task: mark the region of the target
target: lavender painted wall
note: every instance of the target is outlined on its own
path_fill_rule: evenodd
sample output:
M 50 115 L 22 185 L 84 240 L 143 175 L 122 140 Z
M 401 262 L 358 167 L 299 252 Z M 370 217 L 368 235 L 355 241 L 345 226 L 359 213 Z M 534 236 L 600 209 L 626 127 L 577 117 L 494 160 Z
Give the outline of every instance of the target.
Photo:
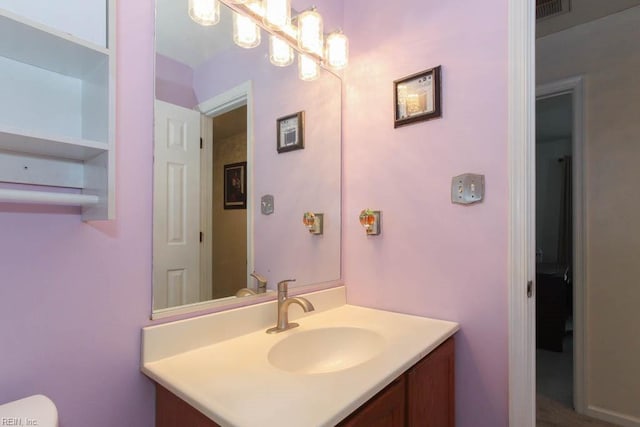
M 350 303 L 461 321 L 462 329 L 457 338 L 457 413 L 459 426 L 503 426 L 507 424 L 507 218 L 506 3 L 411 1 L 394 2 L 351 0 L 345 3 L 345 30 L 351 37 L 352 63 L 347 74 L 344 139 L 344 271 Z M 151 307 L 151 188 L 153 68 L 153 1 L 118 3 L 118 205 L 116 222 L 83 224 L 74 209 L 0 206 L 0 278 L 0 323 L 0 402 L 44 392 L 58 404 L 62 427 L 153 426 L 153 393 L 150 381 L 139 373 L 140 328 L 146 324 Z M 393 130 L 391 80 L 439 64 L 443 65 L 444 94 L 442 119 Z M 487 174 L 487 198 L 483 204 L 469 208 L 449 204 L 450 177 L 467 170 Z M 365 207 L 383 209 L 383 235 L 367 239 L 357 221 L 358 211 Z
M 346 92 L 344 122 L 343 227 L 344 275 L 349 303 L 458 321 L 462 328 L 456 339 L 457 426 L 506 426 L 508 421 L 507 268 L 507 1 L 471 2 L 351 0 L 345 3 L 345 32 L 350 36 L 351 62 L 346 74 Z M 392 80 L 438 65 L 443 66 L 443 118 L 393 129 Z M 465 171 L 486 174 L 486 200 L 479 205 L 467 207 L 450 204 L 450 178 Z M 367 207 L 383 210 L 382 235 L 367 238 L 358 222 L 358 211 Z
M 193 69 L 187 65 L 166 56 L 156 53 L 155 74 L 156 78 L 155 89 L 155 93 L 156 99 L 191 109 L 196 107 L 198 103 L 193 90 Z
M 59 408 L 61 427 L 153 426 L 154 396 L 151 382 L 139 372 L 140 354 L 140 328 L 147 324 L 151 307 L 151 188 L 153 69 L 153 1 L 118 1 L 117 45 L 117 221 L 83 223 L 76 210 L 67 208 L 40 208 L 0 205 L 0 344 L 0 403 L 42 392 L 51 397 Z

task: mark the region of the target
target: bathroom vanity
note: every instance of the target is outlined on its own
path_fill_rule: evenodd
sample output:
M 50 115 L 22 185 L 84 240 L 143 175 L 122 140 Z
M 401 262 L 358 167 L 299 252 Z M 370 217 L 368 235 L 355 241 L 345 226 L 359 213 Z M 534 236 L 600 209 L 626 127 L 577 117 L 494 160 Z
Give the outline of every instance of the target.
M 400 426 L 419 427 L 453 427 L 455 423 L 454 348 L 454 340 L 452 336 L 408 370 L 338 425 L 346 427 L 384 426 L 393 427 Z
M 292 307 L 291 318 L 300 322 L 300 327 L 277 334 L 266 334 L 265 330 L 276 322 L 275 301 L 143 329 L 142 371 L 157 383 L 156 426 L 296 426 L 450 426 L 454 425 L 454 334 L 459 328 L 457 323 L 377 310 L 345 304 L 344 287 L 306 294 L 317 310 L 304 315 L 297 307 Z

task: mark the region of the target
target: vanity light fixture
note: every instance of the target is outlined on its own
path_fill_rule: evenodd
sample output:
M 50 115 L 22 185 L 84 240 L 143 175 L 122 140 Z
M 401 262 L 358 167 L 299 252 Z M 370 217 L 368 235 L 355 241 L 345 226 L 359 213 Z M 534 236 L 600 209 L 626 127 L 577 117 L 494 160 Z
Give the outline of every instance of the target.
M 188 0 L 188 12 L 191 19 L 197 23 L 204 26 L 209 26 L 217 24 L 220 18 L 220 5 L 218 0 Z
M 361 211 L 359 217 L 360 224 L 364 227 L 367 235 L 379 235 L 381 231 L 381 212 L 372 210 L 367 208 Z
M 269 48 L 270 62 L 274 65 L 282 67 L 290 65 L 294 60 L 294 53 L 292 47 L 284 40 L 280 37 L 275 35 L 270 36 Z
M 303 215 L 303 223 L 308 230 L 309 230 L 310 234 L 317 235 L 323 235 L 323 219 L 324 215 L 321 213 L 305 212 Z
M 274 29 L 280 29 L 287 28 L 291 23 L 291 0 L 263 0 L 264 10 L 263 23 L 268 27 Z
M 315 7 L 310 8 L 312 9 L 302 12 L 297 18 L 298 29 L 297 34 L 298 47 L 304 52 L 322 55 L 323 47 L 323 20 L 321 15 L 317 11 Z
M 320 71 L 318 63 L 306 54 L 301 54 L 301 52 L 298 56 L 298 75 L 301 80 L 306 81 L 311 81 L 317 79 L 319 76 Z
M 258 46 L 261 40 L 261 34 L 260 29 L 256 23 L 248 16 L 241 14 L 237 12 L 233 12 L 233 41 L 239 46 L 245 48 L 252 48 Z M 252 1 L 246 4 L 251 8 L 257 8 L 259 5 L 259 1 Z
M 270 35 L 270 61 L 277 66 L 289 66 L 293 61 L 293 47 L 305 53 L 299 55 L 299 78 L 308 81 L 318 78 L 321 64 L 336 69 L 345 68 L 348 62 L 348 38 L 339 30 L 328 35 L 325 46 L 322 17 L 315 7 L 301 13 L 292 20 L 291 13 L 291 0 L 189 0 L 189 16 L 196 22 L 202 25 L 213 25 L 220 20 L 219 1 L 233 10 L 233 38 L 235 43 L 244 48 L 251 48 L 259 45 L 261 36 L 260 29 L 265 29 Z
M 330 33 L 326 40 L 326 48 L 325 57 L 329 66 L 335 69 L 342 69 L 346 67 L 348 63 L 348 53 L 349 49 L 348 44 L 348 39 L 341 30 Z

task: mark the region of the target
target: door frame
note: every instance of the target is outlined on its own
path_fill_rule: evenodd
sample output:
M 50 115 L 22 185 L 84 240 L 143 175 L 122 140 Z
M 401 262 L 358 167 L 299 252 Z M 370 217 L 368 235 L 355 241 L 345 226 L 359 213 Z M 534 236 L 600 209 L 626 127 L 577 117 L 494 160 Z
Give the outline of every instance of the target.
M 509 397 L 509 425 L 521 427 L 535 427 L 536 420 L 535 403 L 535 295 L 527 290 L 532 289 L 535 278 L 535 7 L 535 1 L 508 0 L 508 180 L 509 184 L 508 219 L 508 275 L 509 373 L 508 377 Z
M 573 264 L 572 278 L 573 282 L 573 321 L 574 333 L 573 368 L 573 401 L 576 412 L 585 414 L 586 408 L 586 384 L 587 380 L 585 368 L 588 364 L 588 355 L 585 351 L 588 337 L 586 333 L 586 315 L 587 307 L 585 303 L 586 277 L 586 240 L 587 230 L 585 224 L 585 215 L 584 154 L 584 80 L 582 76 L 576 76 L 540 85 L 536 86 L 536 100 L 544 99 L 566 94 L 572 94 L 572 176 Z
M 201 301 L 208 301 L 213 298 L 212 273 L 212 268 L 204 268 L 204 266 L 211 265 L 213 253 L 213 241 L 207 236 L 212 236 L 213 224 L 212 212 L 213 208 L 213 118 L 200 114 L 201 127 L 200 132 L 201 143 L 200 174 L 200 230 L 201 234 L 200 255 L 200 295 Z
M 247 165 L 246 169 L 247 175 L 247 205 L 246 209 L 247 219 L 247 246 L 246 283 L 249 283 L 251 279 L 250 275 L 254 269 L 254 242 L 253 240 L 255 204 L 253 199 L 254 189 L 254 173 L 253 169 L 254 157 L 254 145 L 253 88 L 252 81 L 249 80 L 222 93 L 198 104 L 197 109 L 205 116 L 210 119 L 245 105 L 247 106 Z
M 535 294 L 533 286 L 535 282 L 535 103 L 536 99 L 535 80 L 535 1 L 508 0 L 508 29 L 508 116 L 509 244 L 508 258 L 509 354 L 509 424 L 513 426 L 532 427 L 536 426 L 535 355 Z M 574 286 L 575 347 L 574 352 L 574 404 L 578 412 L 585 412 L 587 381 L 585 373 L 588 360 L 583 350 L 586 346 L 585 323 L 586 314 L 585 277 L 585 239 L 583 167 L 583 80 L 578 77 L 542 86 L 538 90 L 538 96 L 552 91 L 571 90 L 574 94 L 574 119 L 573 152 L 575 156 L 573 175 L 574 182 L 583 186 L 574 193 L 574 283 L 582 283 L 581 287 Z

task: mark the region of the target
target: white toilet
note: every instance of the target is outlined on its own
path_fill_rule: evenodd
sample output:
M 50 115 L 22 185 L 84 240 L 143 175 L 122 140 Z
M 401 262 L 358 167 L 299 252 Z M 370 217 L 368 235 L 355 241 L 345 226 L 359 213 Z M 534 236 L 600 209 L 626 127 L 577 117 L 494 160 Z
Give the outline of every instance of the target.
M 3 425 L 33 426 L 44 427 L 58 427 L 58 413 L 55 404 L 47 397 L 43 395 L 35 395 L 0 405 L 0 423 L 4 423 Z

